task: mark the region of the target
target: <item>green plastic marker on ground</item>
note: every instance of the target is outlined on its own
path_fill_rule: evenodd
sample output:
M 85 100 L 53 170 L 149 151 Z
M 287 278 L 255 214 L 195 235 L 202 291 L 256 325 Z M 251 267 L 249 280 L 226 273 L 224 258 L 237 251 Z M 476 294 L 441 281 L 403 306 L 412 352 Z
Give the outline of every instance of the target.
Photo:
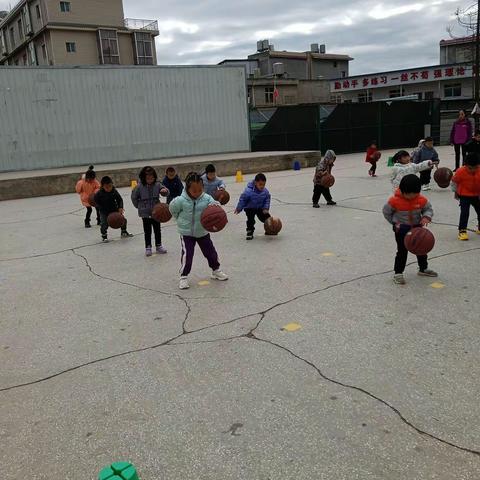
M 139 480 L 139 478 L 135 468 L 131 463 L 127 462 L 116 462 L 105 468 L 99 473 L 98 480 Z

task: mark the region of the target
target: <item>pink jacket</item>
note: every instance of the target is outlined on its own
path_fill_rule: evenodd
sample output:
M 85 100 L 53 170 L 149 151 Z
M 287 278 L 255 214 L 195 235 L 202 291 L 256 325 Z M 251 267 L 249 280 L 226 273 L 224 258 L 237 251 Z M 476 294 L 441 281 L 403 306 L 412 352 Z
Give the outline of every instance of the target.
M 81 203 L 86 207 L 90 207 L 91 206 L 89 202 L 89 196 L 94 193 L 100 189 L 100 183 L 95 179 L 89 181 L 85 179 L 82 179 L 77 182 L 76 187 L 76 191 L 80 196 Z

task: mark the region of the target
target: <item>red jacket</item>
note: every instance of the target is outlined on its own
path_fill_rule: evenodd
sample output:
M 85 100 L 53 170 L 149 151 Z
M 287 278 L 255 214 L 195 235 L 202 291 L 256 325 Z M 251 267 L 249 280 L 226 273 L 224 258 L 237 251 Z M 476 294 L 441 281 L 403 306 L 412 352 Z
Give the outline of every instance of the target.
M 367 150 L 366 154 L 366 158 L 365 162 L 370 163 L 372 163 L 373 159 L 372 158 L 373 154 L 379 150 L 375 147 L 369 147 Z
M 473 171 L 467 166 L 461 166 L 456 172 L 452 180 L 453 184 L 453 188 L 459 196 L 469 196 L 476 197 L 480 196 L 480 168 L 476 167 Z
M 416 195 L 413 199 L 406 199 L 398 188 L 394 196 L 390 197 L 383 209 L 384 216 L 389 223 L 394 224 L 419 225 L 423 216 L 431 220 L 433 216 L 433 209 L 428 199 L 420 194 Z

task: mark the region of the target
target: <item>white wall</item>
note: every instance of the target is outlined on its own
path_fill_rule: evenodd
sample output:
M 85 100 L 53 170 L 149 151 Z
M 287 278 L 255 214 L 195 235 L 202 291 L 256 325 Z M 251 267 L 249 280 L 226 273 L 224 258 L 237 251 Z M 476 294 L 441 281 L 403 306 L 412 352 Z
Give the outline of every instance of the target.
M 82 165 L 90 163 L 110 163 L 225 152 L 249 151 L 250 147 L 245 72 L 243 68 L 233 67 L 109 67 L 48 67 L 18 68 L 2 67 L 0 78 L 0 171 L 23 170 Z

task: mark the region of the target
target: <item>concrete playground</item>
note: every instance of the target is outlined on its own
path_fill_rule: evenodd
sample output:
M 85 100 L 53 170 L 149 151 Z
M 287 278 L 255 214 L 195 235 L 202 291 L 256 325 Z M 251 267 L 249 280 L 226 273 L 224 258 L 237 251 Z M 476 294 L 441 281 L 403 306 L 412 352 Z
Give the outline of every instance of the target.
M 264 237 L 261 224 L 253 241 L 245 242 L 245 216 L 231 214 L 244 186 L 226 178 L 232 201 L 227 207 L 230 224 L 213 238 L 229 281 L 211 281 L 206 262 L 197 250 L 189 291 L 178 291 L 180 243 L 173 221 L 161 228 L 168 255 L 145 258 L 141 223 L 129 199 L 130 189 L 122 188 L 132 238 L 121 240 L 119 232 L 109 232 L 113 242 L 101 245 L 98 227 L 83 229 L 84 212 L 76 193 L 0 202 L 0 462 L 2 479 L 94 479 L 102 467 L 120 459 L 133 462 L 142 480 L 324 480 L 362 479 L 389 480 L 472 480 L 480 478 L 480 418 L 479 279 L 480 237 L 471 232 L 468 243 L 456 240 L 459 209 L 450 191 L 435 187 L 427 193 L 436 212 L 432 229 L 437 240 L 429 265 L 440 273 L 437 279 L 417 277 L 413 256 L 406 272 L 407 286 L 394 285 L 391 278 L 395 248 L 394 235 L 380 212 L 391 191 L 385 160 L 379 165 L 378 178 L 369 178 L 363 154 L 339 156 L 334 171 L 337 181 L 332 191 L 338 206 L 311 208 L 313 168 L 268 173 L 273 213 L 285 223 L 279 237 Z M 452 166 L 451 148 L 439 148 L 443 165 Z M 470 228 L 477 223 L 472 211 Z

